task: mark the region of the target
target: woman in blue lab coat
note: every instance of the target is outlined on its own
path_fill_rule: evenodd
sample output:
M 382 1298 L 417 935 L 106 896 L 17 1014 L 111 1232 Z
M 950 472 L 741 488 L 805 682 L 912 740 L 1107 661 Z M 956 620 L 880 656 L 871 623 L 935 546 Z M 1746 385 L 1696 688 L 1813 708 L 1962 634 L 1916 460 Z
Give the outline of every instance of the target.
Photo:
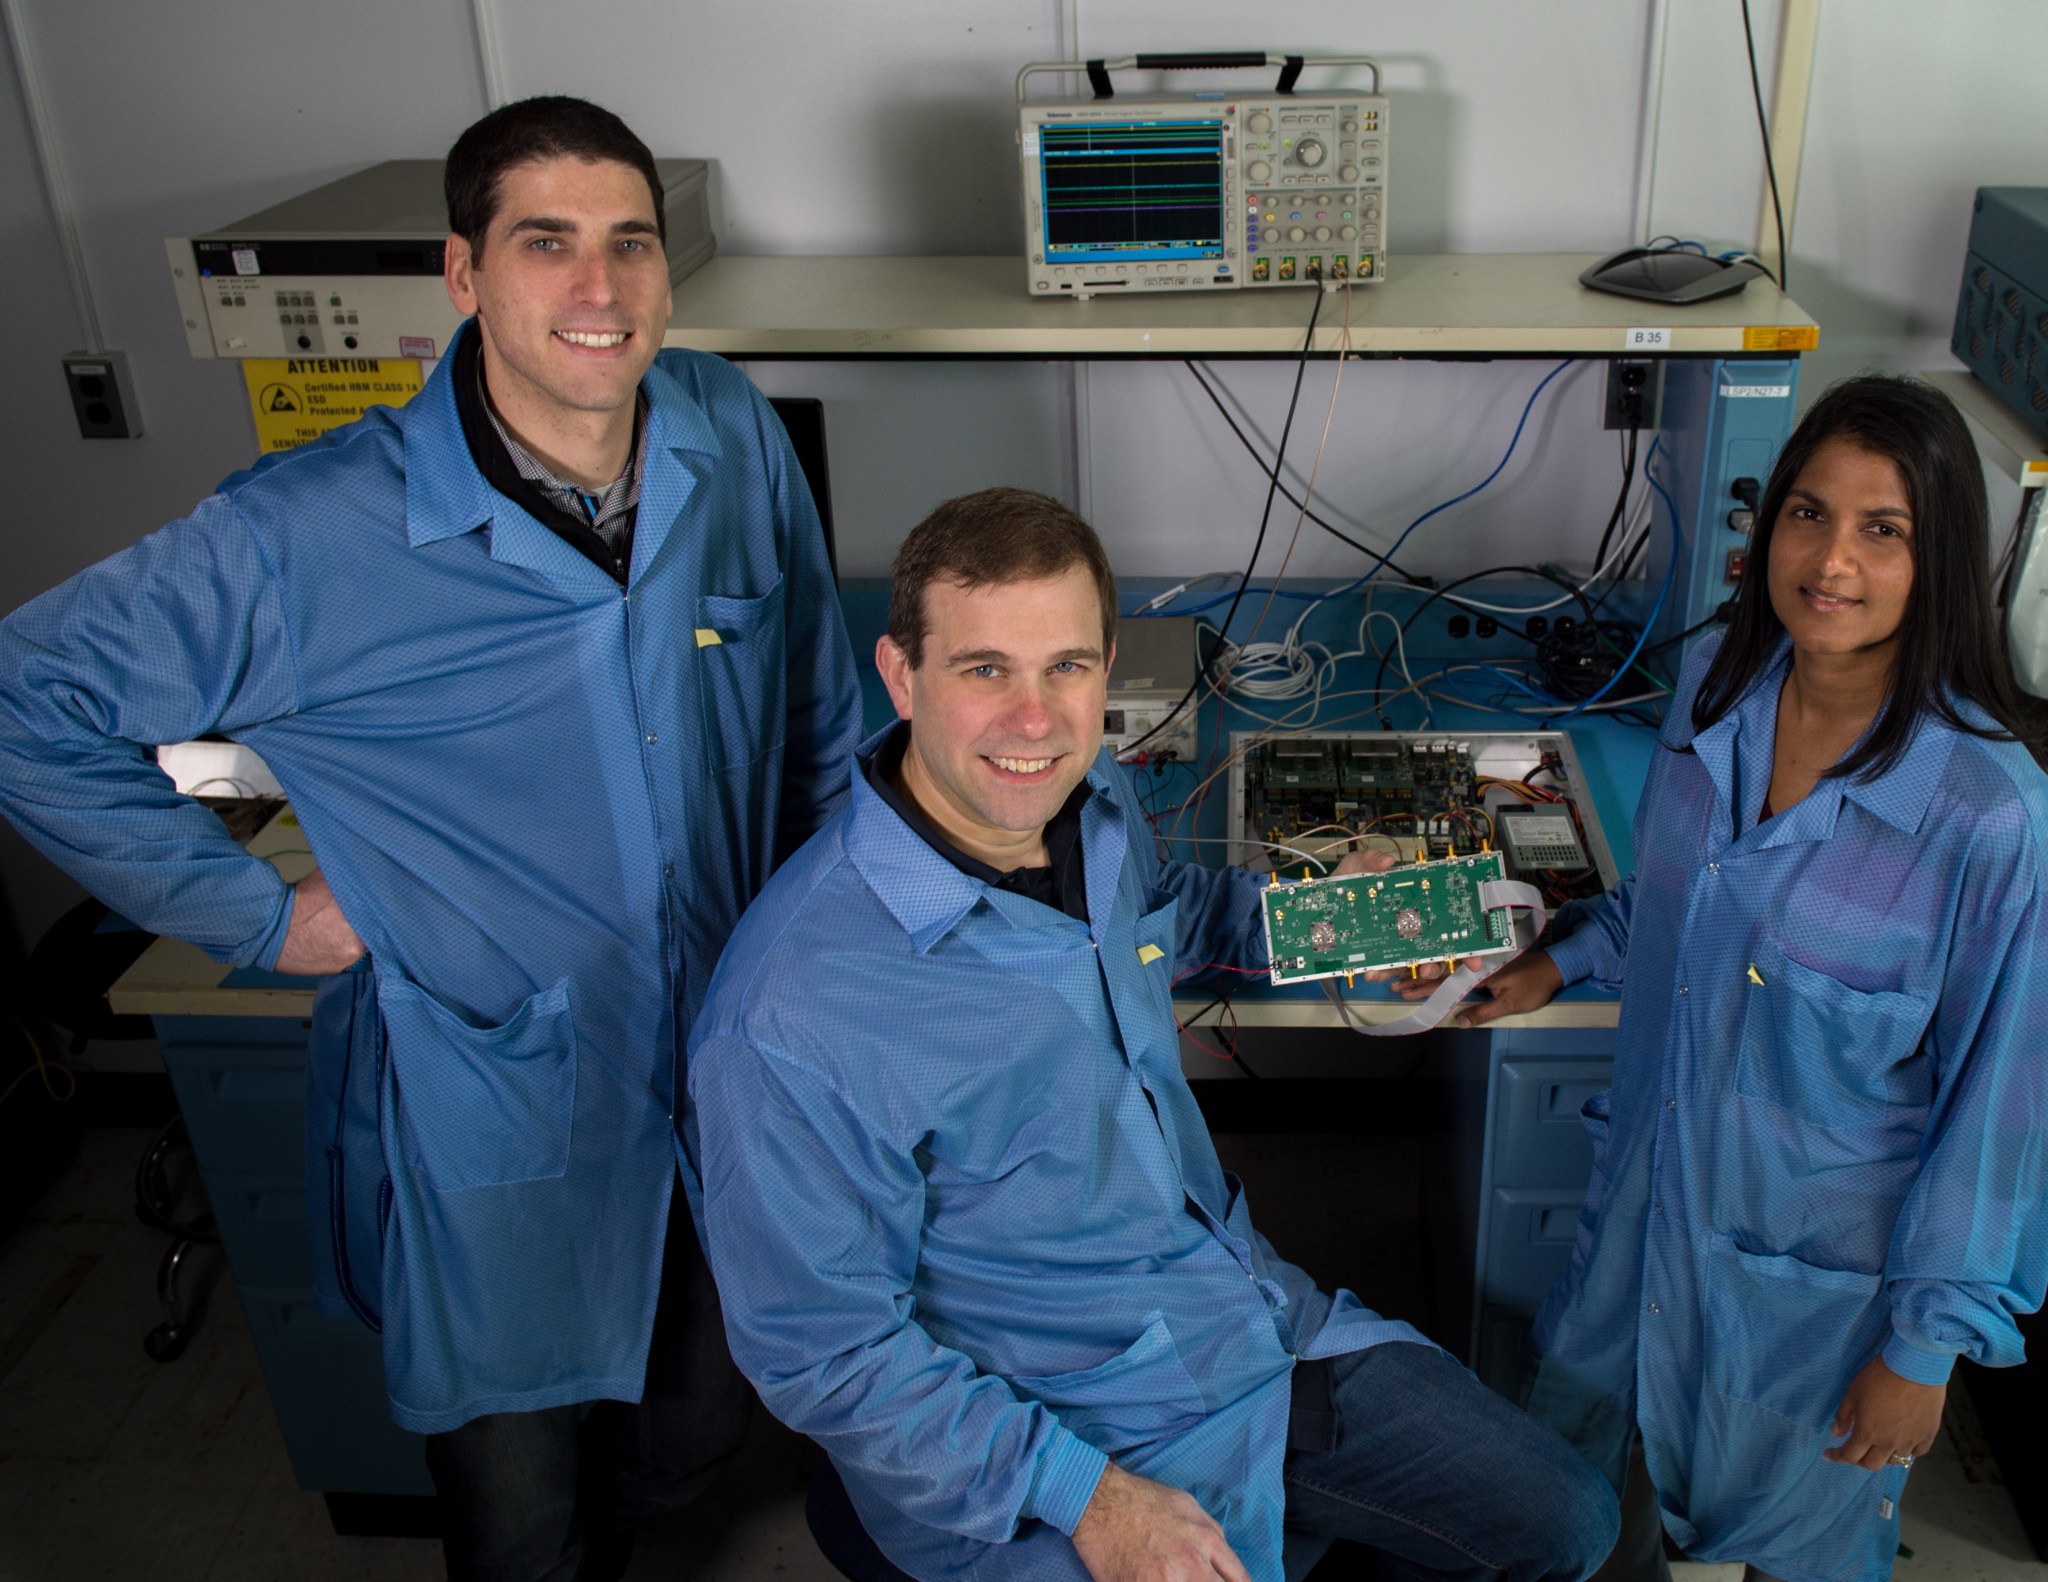
M 1495 974 L 1468 1025 L 1541 1006 L 1564 984 L 1588 977 L 1622 989 L 1613 1089 L 1586 1106 L 1597 1155 L 1571 1263 L 1539 1317 L 1532 1412 L 1573 1439 L 1621 1488 L 1632 1442 L 1640 1443 L 1635 1556 L 1625 1536 L 1610 1569 L 1645 1578 L 1664 1569 L 1655 1519 L 1693 1559 L 1740 1562 L 1788 1582 L 1873 1582 L 1890 1574 L 1907 1469 L 1934 1444 L 1956 1356 L 1999 1367 L 2023 1360 L 2014 1315 L 2041 1305 L 2048 1263 L 2048 795 L 2037 716 L 2013 686 L 1990 599 L 1985 494 L 1969 433 L 1946 398 L 1919 381 L 1864 376 L 1825 392 L 1786 445 L 1761 499 L 1751 563 L 1728 630 L 1691 656 L 1663 728 L 1635 823 L 1636 874 L 1599 903 L 1560 915 L 1555 941 Z

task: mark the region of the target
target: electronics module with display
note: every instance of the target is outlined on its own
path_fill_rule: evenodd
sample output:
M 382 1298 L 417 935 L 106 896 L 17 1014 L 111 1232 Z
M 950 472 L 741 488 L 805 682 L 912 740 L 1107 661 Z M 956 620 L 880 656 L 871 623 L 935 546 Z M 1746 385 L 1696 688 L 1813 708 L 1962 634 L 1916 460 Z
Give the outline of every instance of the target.
M 1506 877 L 1501 853 L 1488 852 L 1396 868 L 1385 872 L 1275 883 L 1263 893 L 1266 940 L 1274 984 L 1301 983 L 1380 968 L 1439 961 L 1452 962 L 1509 953 L 1518 948 L 1510 908 L 1485 906 L 1481 887 Z
M 1020 71 L 1017 83 L 1029 291 L 1084 299 L 1101 291 L 1132 295 L 1383 281 L 1386 274 L 1386 179 L 1389 114 L 1377 63 L 1366 58 L 1225 54 L 1143 54 L 1114 61 L 1032 63 Z M 1276 86 L 1248 91 L 1114 97 L 1108 72 L 1121 69 L 1185 70 L 1261 66 L 1281 68 Z M 1094 101 L 1028 101 L 1027 79 L 1047 72 L 1088 73 Z M 1295 88 L 1303 66 L 1370 69 L 1373 92 Z
M 1274 736 L 1234 733 L 1229 829 L 1234 857 L 1263 852 L 1276 870 L 1300 867 L 1317 877 L 1370 839 L 1406 859 L 1419 855 L 1433 862 L 1494 853 L 1505 863 L 1503 876 L 1530 882 L 1554 902 L 1599 893 L 1619 880 L 1568 733 L 1548 732 L 1329 732 Z

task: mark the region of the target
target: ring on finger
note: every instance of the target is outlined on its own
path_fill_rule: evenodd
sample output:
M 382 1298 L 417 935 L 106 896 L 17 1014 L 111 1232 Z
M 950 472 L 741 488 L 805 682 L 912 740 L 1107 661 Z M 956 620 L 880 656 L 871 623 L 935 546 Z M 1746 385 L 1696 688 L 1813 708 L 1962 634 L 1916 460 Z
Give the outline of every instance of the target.
M 1915 1462 L 1916 1458 L 1914 1454 L 1909 1452 L 1894 1453 L 1888 1458 L 1890 1464 L 1905 1468 L 1911 1467 Z

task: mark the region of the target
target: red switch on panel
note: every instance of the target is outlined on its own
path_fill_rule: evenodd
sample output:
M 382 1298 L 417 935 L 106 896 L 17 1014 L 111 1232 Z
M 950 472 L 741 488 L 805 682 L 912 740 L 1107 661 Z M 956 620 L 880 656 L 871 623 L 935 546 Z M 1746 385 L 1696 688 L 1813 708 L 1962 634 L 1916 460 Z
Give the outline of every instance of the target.
M 1727 553 L 1724 577 L 1724 584 L 1735 585 L 1740 583 L 1743 577 L 1747 554 L 1745 549 L 1732 549 Z

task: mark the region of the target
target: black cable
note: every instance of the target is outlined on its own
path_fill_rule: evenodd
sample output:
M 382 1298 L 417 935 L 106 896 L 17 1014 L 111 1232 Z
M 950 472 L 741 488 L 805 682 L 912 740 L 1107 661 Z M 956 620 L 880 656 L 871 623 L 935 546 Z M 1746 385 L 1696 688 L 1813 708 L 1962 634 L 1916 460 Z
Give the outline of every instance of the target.
M 1639 631 L 1633 624 L 1610 618 L 1576 625 L 1564 630 L 1553 628 L 1538 640 L 1536 663 L 1553 695 L 1571 703 L 1590 697 L 1608 683 L 1626 663 Z
M 1714 612 L 1677 635 L 1646 647 L 1641 658 L 1656 655 L 1676 646 L 1709 627 L 1724 619 L 1718 607 Z
M 1227 632 L 1248 587 L 1269 526 L 1273 503 L 1279 488 L 1279 479 L 1321 307 L 1324 293 L 1319 280 L 1315 284 L 1315 300 L 1297 365 L 1297 370 L 1255 542 L 1244 573 L 1222 622 L 1217 626 L 1214 644 L 1199 663 L 1193 680 L 1183 696 L 1157 725 L 1125 746 L 1127 753 L 1170 727 L 1198 693 L 1225 644 Z
M 1510 565 L 1487 568 L 1449 582 L 1436 589 L 1416 607 L 1401 627 L 1403 637 L 1430 605 L 1464 585 L 1486 577 L 1512 573 L 1536 576 L 1561 588 L 1578 600 L 1590 623 L 1597 619 L 1582 590 L 1542 567 L 1527 565 Z M 1393 650 L 1381 651 L 1372 691 L 1376 696 L 1383 691 L 1387 665 Z M 1503 622 L 1501 629 L 1534 644 L 1536 640 L 1528 637 L 1524 630 Z M 1382 713 L 1383 728 L 1392 729 L 1391 721 Z
M 1768 181 L 1771 194 L 1779 252 L 1779 264 L 1776 283 L 1781 291 L 1788 291 L 1788 260 L 1783 212 L 1770 144 L 1770 135 L 1761 94 L 1760 80 L 1748 0 L 1740 0 L 1748 62 Z
M 1594 574 L 1598 575 L 1605 565 L 1613 534 L 1625 511 L 1637 460 L 1638 427 L 1632 423 L 1627 432 L 1627 439 L 1621 486 L 1608 521 L 1600 539 L 1593 563 Z
M 1619 585 L 1627 579 L 1628 575 L 1648 545 L 1650 534 L 1646 531 L 1634 544 L 1593 602 L 1593 608 L 1597 612 Z
M 1303 511 L 1307 520 L 1376 562 L 1378 566 L 1385 566 L 1411 585 L 1426 586 L 1429 580 L 1406 571 L 1388 558 L 1349 536 L 1308 508 L 1303 500 L 1277 481 L 1277 469 L 1267 468 L 1260 450 L 1239 425 L 1226 405 L 1205 378 L 1194 360 L 1184 360 L 1184 365 L 1214 405 L 1243 447 L 1260 465 L 1263 473 L 1279 487 L 1282 497 Z

